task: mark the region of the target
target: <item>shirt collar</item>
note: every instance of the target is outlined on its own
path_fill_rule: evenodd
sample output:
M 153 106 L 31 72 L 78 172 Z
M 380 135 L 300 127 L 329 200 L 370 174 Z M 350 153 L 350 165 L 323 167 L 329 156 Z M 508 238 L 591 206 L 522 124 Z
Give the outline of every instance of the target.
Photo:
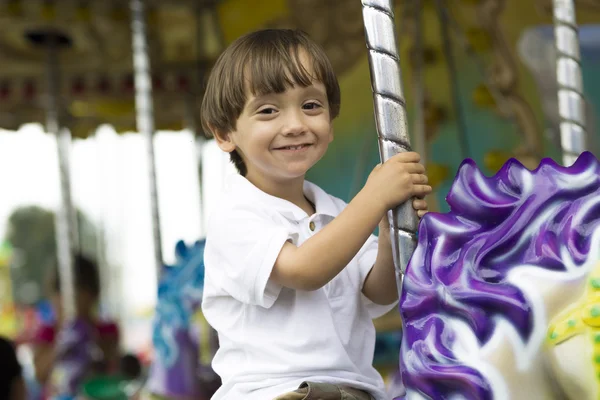
M 255 202 L 263 206 L 266 206 L 279 212 L 288 219 L 299 221 L 306 218 L 308 216 L 304 210 L 292 203 L 288 201 L 266 193 L 259 189 L 244 177 L 238 174 L 233 174 L 227 178 L 226 185 L 230 197 L 245 202 Z M 316 185 L 306 180 L 304 182 L 304 194 L 315 206 L 316 214 L 328 215 L 334 217 L 339 213 L 335 204 L 332 199 L 326 192 Z

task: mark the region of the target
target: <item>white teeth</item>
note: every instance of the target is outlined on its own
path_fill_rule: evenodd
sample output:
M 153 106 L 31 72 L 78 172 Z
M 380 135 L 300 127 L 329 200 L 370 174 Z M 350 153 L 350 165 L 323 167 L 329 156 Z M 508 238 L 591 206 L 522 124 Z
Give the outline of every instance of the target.
M 287 146 L 283 148 L 285 149 L 292 150 L 296 150 L 300 149 L 304 147 L 304 145 L 300 145 L 298 146 Z

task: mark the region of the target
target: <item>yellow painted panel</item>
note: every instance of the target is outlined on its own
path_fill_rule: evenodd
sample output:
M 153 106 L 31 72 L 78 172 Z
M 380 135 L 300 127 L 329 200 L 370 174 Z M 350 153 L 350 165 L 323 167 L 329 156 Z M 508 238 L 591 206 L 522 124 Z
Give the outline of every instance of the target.
M 246 0 L 229 0 L 220 4 L 219 9 L 219 17 L 222 27 L 225 40 L 228 44 L 240 36 L 251 31 L 263 28 L 272 21 L 287 16 L 288 12 L 287 0 L 250 1 Z

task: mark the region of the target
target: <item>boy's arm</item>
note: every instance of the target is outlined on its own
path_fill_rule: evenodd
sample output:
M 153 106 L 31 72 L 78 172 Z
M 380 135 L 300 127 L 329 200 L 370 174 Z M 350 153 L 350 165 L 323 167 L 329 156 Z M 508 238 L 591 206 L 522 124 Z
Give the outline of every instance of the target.
M 393 304 L 398 298 L 398 292 L 395 274 L 389 228 L 387 221 L 387 216 L 384 216 L 380 225 L 377 257 L 375 263 L 366 278 L 362 289 L 362 293 L 375 304 L 384 305 Z
M 33 362 L 35 370 L 35 376 L 37 381 L 41 384 L 45 384 L 49 377 L 52 371 L 56 358 L 55 350 L 53 344 L 39 344 L 34 347 L 33 355 L 34 353 Z
M 365 191 L 361 191 L 335 219 L 299 247 L 289 243 L 285 244 L 278 256 L 271 274 L 271 279 L 282 286 L 298 290 L 317 290 L 326 284 L 342 271 L 357 253 L 374 230 L 385 211 L 385 207 L 380 207 L 367 195 Z
M 375 304 L 384 305 L 393 304 L 398 298 L 398 292 L 395 274 L 390 234 L 390 227 L 387 215 L 384 215 L 379 225 L 379 236 L 377 257 L 374 265 L 367 276 L 362 290 L 363 294 Z M 419 199 L 413 199 L 412 204 L 419 218 L 422 218 L 428 210 L 427 201 L 423 198 Z
M 282 286 L 298 290 L 316 290 L 332 280 L 356 255 L 387 211 L 412 197 L 421 197 L 431 192 L 431 187 L 426 185 L 427 179 L 423 165 L 419 164 L 420 159 L 418 154 L 410 152 L 396 155 L 384 163 L 377 166 L 370 175 L 364 187 L 340 214 L 329 224 L 299 247 L 285 242 L 276 260 L 270 276 L 272 280 Z M 389 273 L 394 274 L 390 251 L 381 251 L 382 257 L 378 255 L 376 263 L 382 266 L 377 268 L 375 283 L 368 285 L 373 286 L 373 290 L 377 290 L 377 281 L 387 276 L 389 286 L 395 285 L 395 279 L 389 279 Z M 384 254 L 389 253 L 389 261 Z M 387 292 L 384 300 L 389 298 Z M 389 247 L 389 237 L 387 241 Z

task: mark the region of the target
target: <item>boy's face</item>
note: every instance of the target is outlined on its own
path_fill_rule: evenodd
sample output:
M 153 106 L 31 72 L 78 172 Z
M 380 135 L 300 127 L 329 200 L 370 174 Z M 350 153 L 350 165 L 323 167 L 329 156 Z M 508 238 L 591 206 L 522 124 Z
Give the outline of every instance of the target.
M 76 289 L 75 296 L 75 307 L 76 317 L 88 317 L 92 315 L 95 306 L 97 302 L 97 298 L 90 291 L 83 289 Z M 53 293 L 50 300 L 52 304 L 54 312 L 55 312 L 57 321 L 62 321 L 62 296 L 58 293 Z
M 315 81 L 308 87 L 294 86 L 279 94 L 275 93 L 254 97 L 248 90 L 246 104 L 237 122 L 235 131 L 229 133 L 219 144 L 222 150 L 229 152 L 237 149 L 247 168 L 246 177 L 253 183 L 262 183 L 268 185 L 287 182 L 304 176 L 309 169 L 322 158 L 333 138 L 333 134 L 326 88 L 322 83 Z M 310 72 L 310 66 L 305 64 L 305 68 Z

